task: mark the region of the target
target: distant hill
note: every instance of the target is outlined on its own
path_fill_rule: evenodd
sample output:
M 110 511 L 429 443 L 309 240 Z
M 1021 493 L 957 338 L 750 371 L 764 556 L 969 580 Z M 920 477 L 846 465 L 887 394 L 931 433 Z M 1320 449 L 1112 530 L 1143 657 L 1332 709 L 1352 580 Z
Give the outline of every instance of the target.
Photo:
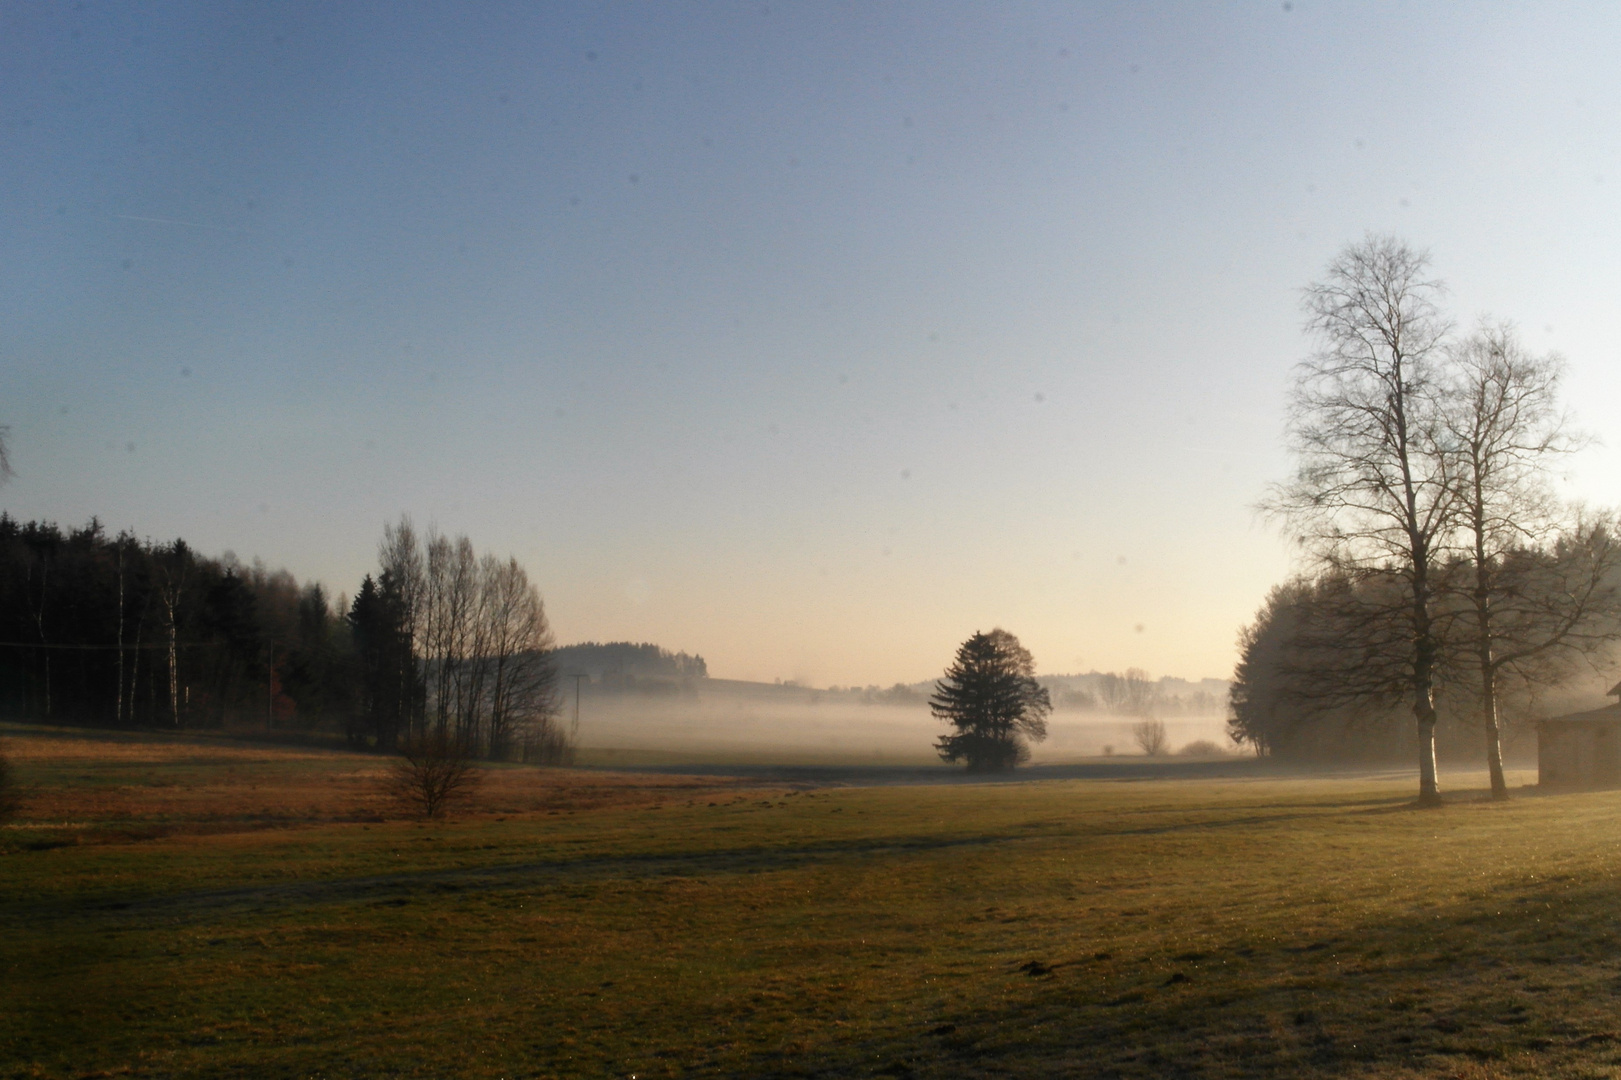
M 666 680 L 683 681 L 708 678 L 707 665 L 703 657 L 682 652 L 671 652 L 651 643 L 611 642 L 607 643 L 587 642 L 556 648 L 551 655 L 559 672 L 565 675 L 585 674 L 595 683 L 623 680 Z

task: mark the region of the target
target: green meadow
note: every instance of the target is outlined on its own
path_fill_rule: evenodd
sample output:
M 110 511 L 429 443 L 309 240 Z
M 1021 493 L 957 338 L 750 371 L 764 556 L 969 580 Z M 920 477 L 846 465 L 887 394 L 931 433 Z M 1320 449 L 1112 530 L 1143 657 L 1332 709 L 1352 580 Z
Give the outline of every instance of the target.
M 1458 777 L 1446 808 L 1414 810 L 1410 776 L 1374 774 L 1317 778 L 1105 779 L 854 787 L 522 768 L 496 769 L 474 808 L 438 824 L 393 819 L 371 793 L 382 764 L 366 756 L 143 737 L 100 738 L 16 727 L 0 730 L 26 789 L 22 816 L 0 832 L 0 1076 L 488 1077 L 843 1076 L 1612 1076 L 1621 1065 L 1621 792 L 1518 797 L 1495 805 L 1464 790 L 1484 777 Z

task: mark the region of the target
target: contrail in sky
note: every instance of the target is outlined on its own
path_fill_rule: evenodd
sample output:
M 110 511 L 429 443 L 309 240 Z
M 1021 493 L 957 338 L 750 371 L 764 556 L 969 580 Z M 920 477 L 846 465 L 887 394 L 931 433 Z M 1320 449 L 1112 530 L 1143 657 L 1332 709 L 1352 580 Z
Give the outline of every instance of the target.
M 114 214 L 116 218 L 133 221 L 174 225 L 218 231 L 238 233 L 245 233 L 249 230 L 239 228 L 225 227 L 162 218 L 119 214 Z

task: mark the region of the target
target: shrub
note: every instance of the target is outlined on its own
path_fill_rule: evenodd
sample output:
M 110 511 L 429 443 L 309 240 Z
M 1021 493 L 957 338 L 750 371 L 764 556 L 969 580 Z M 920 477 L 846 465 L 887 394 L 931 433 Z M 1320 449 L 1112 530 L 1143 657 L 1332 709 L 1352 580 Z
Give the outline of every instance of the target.
M 1228 754 L 1222 747 L 1210 740 L 1201 739 L 1189 743 L 1183 746 L 1178 752 L 1179 756 L 1208 758 L 1213 757 L 1224 757 Z
M 482 778 L 482 772 L 473 762 L 469 749 L 463 741 L 444 730 L 406 737 L 401 741 L 399 749 L 401 756 L 390 768 L 385 783 L 385 790 L 392 799 L 408 812 L 429 818 L 440 818 L 451 806 L 469 802 Z

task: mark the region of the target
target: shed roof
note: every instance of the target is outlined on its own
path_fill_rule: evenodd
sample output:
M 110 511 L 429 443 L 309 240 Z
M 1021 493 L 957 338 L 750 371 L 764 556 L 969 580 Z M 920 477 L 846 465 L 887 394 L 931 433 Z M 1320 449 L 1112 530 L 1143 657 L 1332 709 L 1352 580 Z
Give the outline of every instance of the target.
M 1545 719 L 1541 724 L 1610 722 L 1615 723 L 1621 723 L 1621 702 L 1596 709 Z

